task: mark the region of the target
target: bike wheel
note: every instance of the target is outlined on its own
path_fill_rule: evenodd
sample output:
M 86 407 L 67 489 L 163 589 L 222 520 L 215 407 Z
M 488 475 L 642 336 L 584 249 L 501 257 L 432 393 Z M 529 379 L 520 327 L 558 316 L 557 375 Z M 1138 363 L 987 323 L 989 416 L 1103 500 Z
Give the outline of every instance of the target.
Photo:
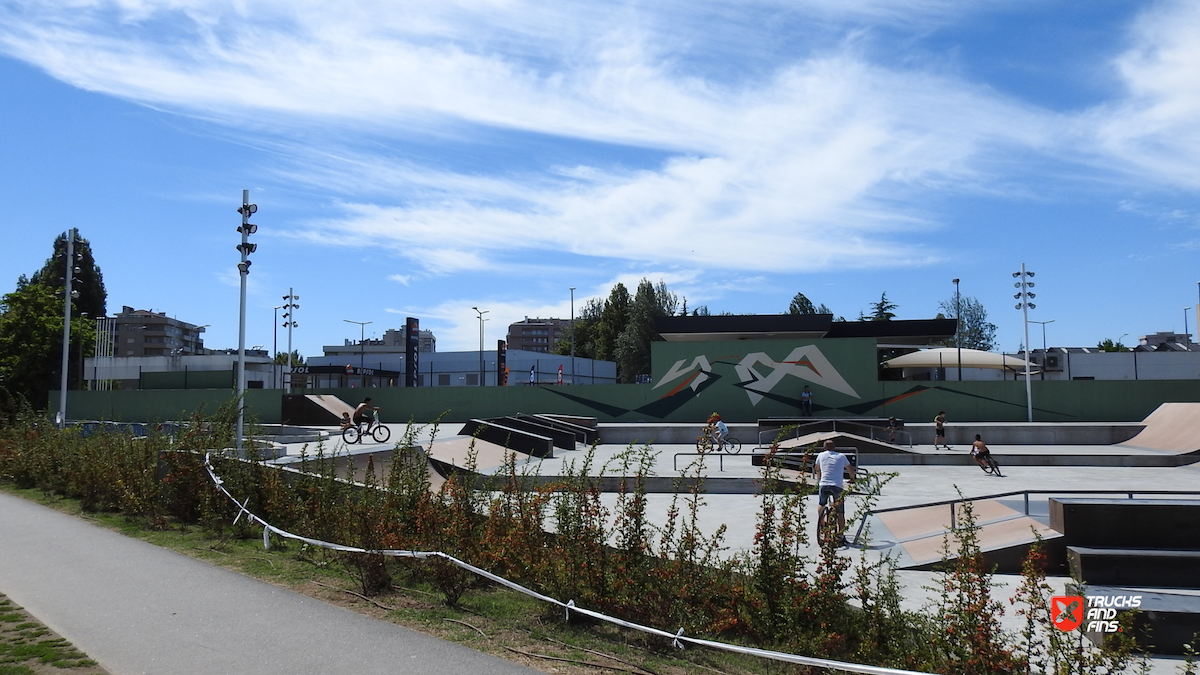
M 354 444 L 359 442 L 361 434 L 357 426 L 350 426 L 343 430 L 342 437 L 345 443 L 350 444 Z
M 997 462 L 993 458 L 989 456 L 987 459 L 987 461 L 992 470 L 991 473 L 997 476 L 1002 476 L 1000 469 Z
M 383 425 L 378 425 L 372 432 L 372 436 L 376 442 L 383 443 L 387 442 L 390 438 L 390 429 Z
M 737 454 L 741 452 L 742 445 L 740 441 L 734 438 L 730 437 L 725 443 L 726 451 L 733 454 Z

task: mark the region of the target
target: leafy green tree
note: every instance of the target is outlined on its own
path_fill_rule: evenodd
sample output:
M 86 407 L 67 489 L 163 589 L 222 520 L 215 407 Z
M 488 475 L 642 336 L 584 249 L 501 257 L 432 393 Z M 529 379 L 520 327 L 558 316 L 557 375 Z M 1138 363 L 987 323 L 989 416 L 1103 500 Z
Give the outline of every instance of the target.
M 634 382 L 637 376 L 650 373 L 650 344 L 657 335 L 655 318 L 672 315 L 676 309 L 677 301 L 675 294 L 669 291 L 664 283 L 660 281 L 658 286 L 643 278 L 639 284 L 629 312 L 629 317 L 626 327 L 619 337 L 615 354 L 618 367 L 618 377 L 621 382 Z
M 595 343 L 595 358 L 602 360 L 615 360 L 618 339 L 625 329 L 628 322 L 632 299 L 626 287 L 622 283 L 618 283 L 613 287 L 609 297 L 605 302 L 596 328 Z
M 1124 352 L 1131 350 L 1125 346 L 1119 341 L 1114 342 L 1111 338 L 1107 338 L 1097 344 L 1097 348 L 1105 352 Z
M 74 296 L 72 316 L 84 314 L 95 319 L 106 316 L 106 292 L 101 271 L 94 259 L 89 241 L 81 237 L 76 229 L 73 247 L 75 257 L 72 290 L 78 294 Z M 61 294 L 65 286 L 65 280 L 67 245 L 67 237 L 65 233 L 59 235 L 54 241 L 52 254 L 39 271 L 34 274 L 31 282 L 43 286 Z
M 889 321 L 895 318 L 895 314 L 893 310 L 897 309 L 898 305 L 889 301 L 886 297 L 886 292 L 882 293 L 880 301 L 871 305 L 871 315 L 867 317 L 863 317 L 860 313 L 860 319 L 864 319 L 874 321 Z
M 789 305 L 788 313 L 793 315 L 800 314 L 817 314 L 816 308 L 811 301 L 802 293 L 796 293 Z
M 955 296 L 939 302 L 939 307 L 942 311 L 938 317 L 951 318 L 959 318 L 959 337 L 963 348 L 987 351 L 995 348 L 997 326 L 987 321 L 987 313 L 981 302 L 970 296 L 961 296 L 956 304 Z M 947 346 L 956 346 L 955 340 L 951 338 L 941 343 Z M 957 311 L 961 309 L 961 318 Z
M 289 362 L 289 354 L 286 352 L 277 352 L 274 358 L 274 363 L 278 365 L 287 365 Z M 293 350 L 291 353 L 291 363 L 294 365 L 301 365 L 305 363 L 304 357 L 300 354 L 298 350 Z
M 23 276 L 18 281 L 17 289 L 0 299 L 0 387 L 3 391 L 5 407 L 9 409 L 23 402 L 37 409 L 47 406 L 50 390 L 59 388 L 61 373 L 63 312 L 62 298 L 52 289 L 30 281 Z M 80 348 L 86 354 L 91 354 L 94 341 L 94 321 L 87 317 L 73 316 L 67 379 L 69 383 L 77 381 L 79 376 Z

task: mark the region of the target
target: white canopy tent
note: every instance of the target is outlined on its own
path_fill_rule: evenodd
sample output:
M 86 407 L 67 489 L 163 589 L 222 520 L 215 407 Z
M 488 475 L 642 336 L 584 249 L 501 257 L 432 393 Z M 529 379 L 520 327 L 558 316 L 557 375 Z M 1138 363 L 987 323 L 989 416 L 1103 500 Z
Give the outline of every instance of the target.
M 959 349 L 951 347 L 924 350 L 900 356 L 883 362 L 883 368 L 959 368 Z M 961 349 L 961 367 L 1019 371 L 1023 373 L 1026 366 L 1026 361 L 1016 357 L 973 349 Z M 1031 373 L 1041 372 L 1033 363 L 1030 363 Z

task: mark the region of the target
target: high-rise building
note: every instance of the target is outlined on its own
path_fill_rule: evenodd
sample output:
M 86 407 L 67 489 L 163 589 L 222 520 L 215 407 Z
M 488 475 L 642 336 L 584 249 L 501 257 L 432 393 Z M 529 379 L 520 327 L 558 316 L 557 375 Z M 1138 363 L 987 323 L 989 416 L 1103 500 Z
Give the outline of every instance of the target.
M 570 336 L 570 320 L 551 318 L 543 319 L 526 317 L 523 321 L 510 324 L 507 336 L 508 348 L 512 350 L 521 350 L 535 352 L 548 353 L 553 351 L 559 339 Z
M 201 336 L 207 326 L 198 326 L 168 316 L 163 312 L 154 312 L 150 310 L 136 310 L 129 306 L 123 306 L 122 311 L 112 318 L 114 341 L 112 355 L 118 357 L 163 356 L 193 355 L 206 353 Z

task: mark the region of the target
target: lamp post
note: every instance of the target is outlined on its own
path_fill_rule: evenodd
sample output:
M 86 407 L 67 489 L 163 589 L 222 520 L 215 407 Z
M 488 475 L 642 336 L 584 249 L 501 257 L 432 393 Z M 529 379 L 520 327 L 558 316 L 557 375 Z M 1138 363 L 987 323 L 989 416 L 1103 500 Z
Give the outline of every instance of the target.
M 236 229 L 241 235 L 241 243 L 236 247 L 242 256 L 238 265 L 240 280 L 239 335 L 237 379 L 238 389 L 238 412 L 235 445 L 238 452 L 242 451 L 244 426 L 245 392 L 246 385 L 245 374 L 245 342 L 247 279 L 251 262 L 248 255 L 256 251 L 256 244 L 249 243 L 249 236 L 256 233 L 257 227 L 249 222 L 249 217 L 257 212 L 257 205 L 249 203 L 249 190 L 243 190 L 243 205 L 236 210 L 242 217 L 242 224 Z
M 1020 272 L 1013 272 L 1013 277 L 1019 280 L 1013 285 L 1020 290 L 1013 297 L 1019 300 L 1015 308 L 1023 312 L 1025 354 L 1025 369 L 1027 404 L 1027 415 L 1029 423 L 1033 421 L 1033 414 L 1029 357 L 1028 310 L 1037 308 L 1030 300 L 1035 297 L 1034 293 L 1028 290 L 1036 285 L 1029 279 L 1035 276 L 1034 272 L 1026 270 L 1024 262 L 1022 263 Z
M 78 292 L 72 290 L 72 282 L 76 269 L 74 257 L 74 229 L 70 229 L 67 234 L 66 241 L 67 246 L 65 259 L 64 282 L 64 317 L 63 330 L 59 409 L 57 422 L 59 428 L 65 427 L 66 417 L 70 332 L 71 307 L 73 298 Z
M 480 310 L 476 307 L 471 308 L 477 312 L 479 322 L 480 334 L 479 359 L 479 386 L 484 386 L 484 360 L 483 356 L 484 340 L 484 320 L 483 315 L 489 312 L 489 310 Z
M 300 297 L 294 294 L 294 289 L 290 287 L 289 294 L 283 297 L 286 303 L 282 307 L 288 309 L 284 314 L 285 321 L 284 326 L 288 329 L 287 340 L 287 346 L 289 373 L 287 381 L 289 393 L 291 383 L 290 374 L 293 367 L 292 329 L 299 326 L 295 319 L 295 310 L 299 308 L 297 301 Z
M 278 362 L 278 322 L 278 310 L 284 306 L 274 306 L 273 341 L 273 373 L 276 372 L 280 364 Z M 276 374 L 275 381 L 276 386 L 282 386 L 281 379 L 278 374 Z
M 1053 322 L 1056 320 L 1036 321 L 1031 320 L 1029 323 L 1041 324 L 1043 335 L 1043 359 L 1041 371 L 1041 378 L 1039 379 L 1045 380 L 1045 374 L 1047 362 L 1047 353 L 1046 332 L 1045 325 Z
M 955 286 L 955 294 L 956 328 L 955 339 L 957 351 L 958 374 L 957 377 L 958 381 L 962 382 L 961 351 L 961 311 L 959 285 L 960 279 L 956 278 L 952 280 Z
M 1190 343 L 1188 330 L 1187 313 L 1191 308 L 1189 307 L 1183 307 L 1184 327 L 1184 342 L 1185 346 Z M 1198 321 L 1198 326 L 1200 326 L 1200 321 Z
M 575 287 L 570 287 L 571 303 L 571 318 L 570 322 L 571 338 L 571 384 L 575 384 L 575 344 L 574 321 L 574 302 L 573 298 Z
M 370 325 L 372 321 L 362 322 L 342 319 L 346 322 L 360 325 L 360 371 L 364 368 L 365 350 L 364 342 L 365 336 L 365 325 Z M 360 373 L 363 387 L 365 388 L 365 376 Z

